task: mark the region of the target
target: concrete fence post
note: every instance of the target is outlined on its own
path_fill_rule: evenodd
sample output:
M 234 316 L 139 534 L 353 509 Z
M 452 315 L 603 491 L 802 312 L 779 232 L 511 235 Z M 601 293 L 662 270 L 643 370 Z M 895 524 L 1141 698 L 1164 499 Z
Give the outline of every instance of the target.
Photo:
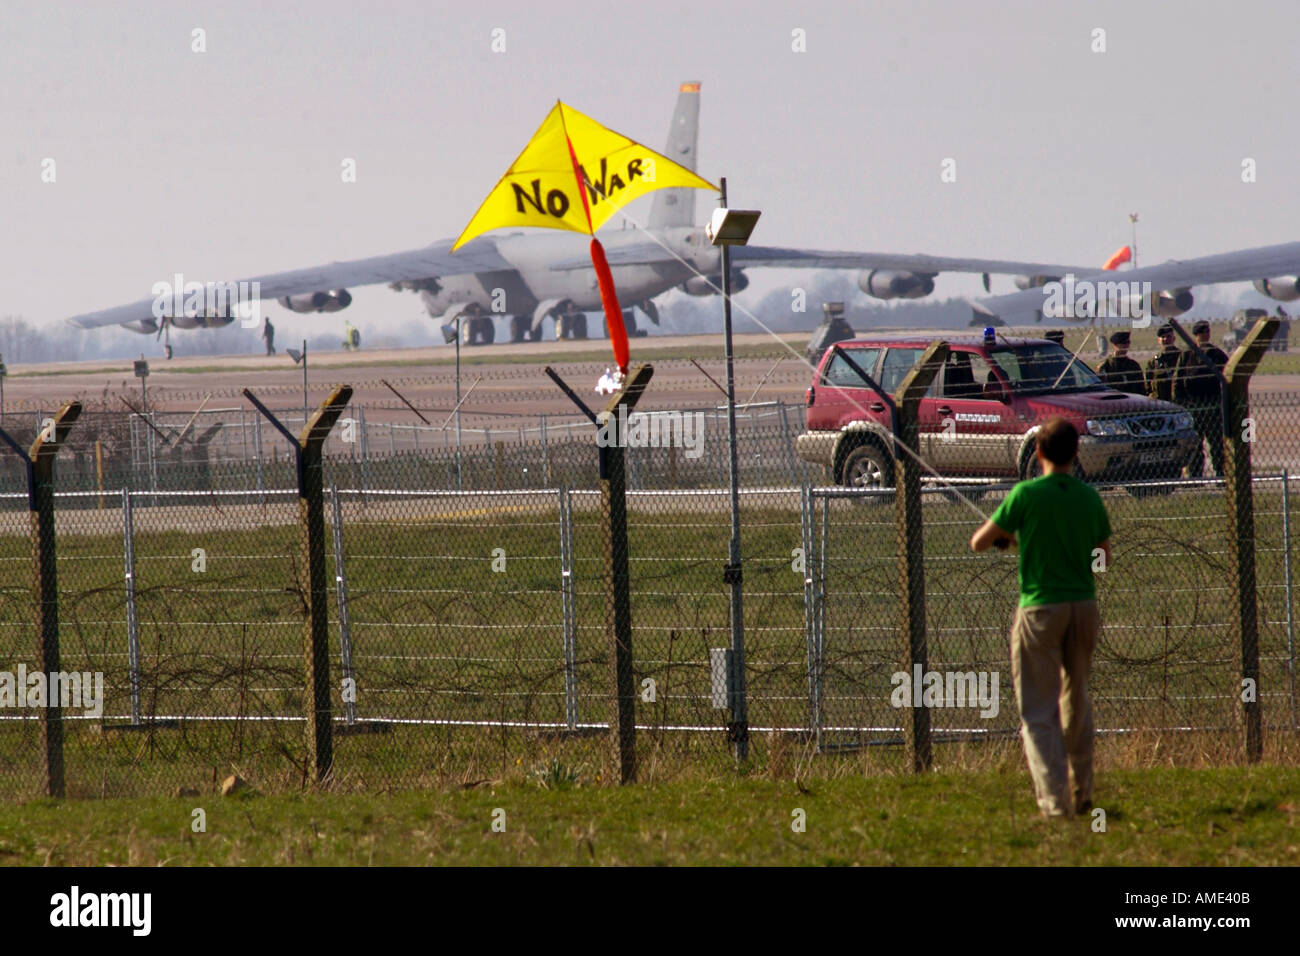
M 54 460 L 82 410 L 81 404 L 75 401 L 62 406 L 52 419 L 39 421 L 35 440 L 26 452 L 6 431 L 0 430 L 0 439 L 24 462 L 28 493 L 30 537 L 33 549 L 33 592 L 37 642 L 36 651 L 37 671 L 49 677 L 60 672 L 58 600 L 54 499 Z M 43 761 L 43 793 L 61 799 L 65 794 L 62 712 L 59 693 L 50 681 L 47 685 L 47 696 L 39 721 L 40 748 Z
M 896 516 L 899 559 L 899 591 L 901 599 L 902 669 L 910 676 L 918 665 L 924 673 L 928 662 L 920 469 L 915 456 L 919 454 L 919 403 L 946 360 L 949 348 L 945 341 L 931 344 L 893 394 L 897 412 L 895 430 L 897 442 L 911 451 L 895 451 Z M 930 712 L 919 700 L 913 700 L 904 727 L 906 756 L 915 773 L 929 770 L 932 761 Z
M 351 399 L 352 387 L 344 385 L 338 387 L 307 420 L 299 435 L 295 436 L 246 388 L 243 393 L 257 408 L 292 444 L 297 462 L 298 504 L 303 566 L 305 570 L 304 595 L 307 611 L 304 624 L 305 706 L 308 767 L 314 782 L 323 783 L 331 774 L 333 755 L 331 686 L 329 672 L 328 616 L 329 590 L 327 584 L 322 450 L 326 438 Z
M 1255 563 L 1256 549 L 1253 507 L 1251 448 L 1254 437 L 1248 399 L 1249 381 L 1279 326 L 1277 318 L 1264 318 L 1256 322 L 1230 357 L 1223 371 L 1226 394 L 1224 449 L 1225 490 L 1228 501 L 1226 533 L 1235 557 L 1230 566 L 1234 595 L 1237 605 L 1233 619 L 1238 630 L 1241 658 L 1241 687 L 1237 689 L 1242 701 L 1245 752 L 1248 762 L 1258 762 L 1262 756 L 1262 727 L 1256 569 Z

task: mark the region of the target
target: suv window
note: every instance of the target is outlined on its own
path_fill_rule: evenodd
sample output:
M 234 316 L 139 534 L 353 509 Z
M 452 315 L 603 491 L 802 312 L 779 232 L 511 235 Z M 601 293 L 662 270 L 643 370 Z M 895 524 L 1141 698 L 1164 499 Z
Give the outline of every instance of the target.
M 844 387 L 863 388 L 869 387 L 838 352 L 833 354 L 823 374 L 823 381 L 828 384 Z M 880 349 L 876 348 L 855 348 L 851 350 L 853 361 L 870 375 L 875 376 Z
M 891 348 L 886 351 L 883 365 L 880 375 L 879 382 L 883 390 L 891 394 L 898 388 L 903 378 L 912 368 L 926 350 L 922 348 Z
M 1070 390 L 1087 390 L 1104 388 L 1096 374 L 1079 359 L 1070 364 L 1071 352 L 1053 343 L 1002 348 L 995 349 L 989 354 L 1002 370 L 1014 390 L 1019 393 Z
M 949 354 L 944 370 L 942 394 L 944 398 L 955 399 L 983 399 L 985 384 L 995 380 L 988 362 L 978 352 L 954 351 Z

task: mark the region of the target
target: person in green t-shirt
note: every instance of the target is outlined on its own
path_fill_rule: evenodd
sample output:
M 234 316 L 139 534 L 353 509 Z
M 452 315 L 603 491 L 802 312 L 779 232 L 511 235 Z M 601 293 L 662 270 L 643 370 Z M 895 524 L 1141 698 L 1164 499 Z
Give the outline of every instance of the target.
M 1011 672 L 1022 724 L 1021 733 L 1040 811 L 1047 817 L 1064 817 L 1091 810 L 1094 724 L 1087 682 L 1100 624 L 1093 573 L 1109 568 L 1111 526 L 1098 491 L 1072 475 L 1079 440 L 1076 427 L 1058 416 L 1047 421 L 1035 434 L 1036 452 L 1043 476 L 1016 484 L 992 516 L 970 539 L 972 551 L 1018 547 L 1020 600 L 1010 637 Z

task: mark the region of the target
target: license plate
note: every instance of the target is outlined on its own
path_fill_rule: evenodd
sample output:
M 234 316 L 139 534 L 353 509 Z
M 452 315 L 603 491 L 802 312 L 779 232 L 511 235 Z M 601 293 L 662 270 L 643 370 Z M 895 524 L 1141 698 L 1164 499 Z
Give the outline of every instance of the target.
M 1139 464 L 1157 464 L 1167 461 L 1172 457 L 1172 453 L 1168 451 L 1154 451 L 1140 454 L 1139 459 Z

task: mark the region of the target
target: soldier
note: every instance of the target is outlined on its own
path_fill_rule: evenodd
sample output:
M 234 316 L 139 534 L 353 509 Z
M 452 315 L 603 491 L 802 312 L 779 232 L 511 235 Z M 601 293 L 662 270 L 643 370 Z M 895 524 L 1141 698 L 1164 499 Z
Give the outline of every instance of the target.
M 1110 337 L 1110 341 L 1114 348 L 1114 353 L 1096 369 L 1105 384 L 1114 389 L 1136 395 L 1146 395 L 1146 384 L 1142 366 L 1127 355 L 1131 341 L 1131 333 L 1126 330 L 1114 332 Z
M 1218 375 L 1208 369 L 1193 349 L 1180 352 L 1174 375 L 1174 400 L 1185 407 L 1192 415 L 1198 435 L 1210 448 L 1211 463 L 1217 476 L 1221 477 L 1224 472 L 1223 437 L 1220 400 L 1221 396 L 1221 384 Z M 1196 344 L 1213 363 L 1217 371 L 1221 372 L 1228 360 L 1227 354 L 1210 342 L 1210 324 L 1203 319 L 1193 325 L 1193 333 Z M 1189 477 L 1199 477 L 1203 474 L 1204 452 L 1202 445 L 1198 443 L 1196 454 L 1188 466 Z
M 262 335 L 266 345 L 266 353 L 268 356 L 274 354 L 274 327 L 268 317 L 264 321 L 264 329 Z
M 1173 376 L 1180 353 L 1175 343 L 1172 326 L 1165 324 L 1156 331 L 1161 349 L 1148 362 L 1146 368 L 1146 389 L 1149 397 L 1165 401 L 1173 401 Z

